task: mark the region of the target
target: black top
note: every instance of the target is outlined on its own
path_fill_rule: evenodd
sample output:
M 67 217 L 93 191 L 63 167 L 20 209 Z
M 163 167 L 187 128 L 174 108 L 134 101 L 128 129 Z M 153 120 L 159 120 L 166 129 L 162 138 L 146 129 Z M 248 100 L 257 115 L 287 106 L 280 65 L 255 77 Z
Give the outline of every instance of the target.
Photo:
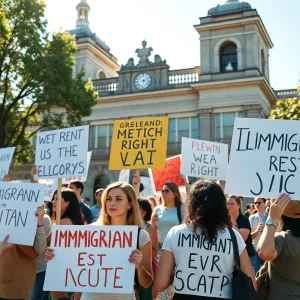
M 249 219 L 240 213 L 236 221 L 237 225 L 236 227 L 239 229 L 250 229 L 249 234 L 245 242 L 246 243 L 246 247 L 249 257 L 251 257 L 255 255 L 255 251 L 252 242 L 251 232 L 251 228 L 250 224 Z
M 93 218 L 90 208 L 82 201 L 80 201 L 80 204 L 82 212 L 84 216 L 84 220 L 85 220 L 87 224 L 91 224 L 93 222 Z

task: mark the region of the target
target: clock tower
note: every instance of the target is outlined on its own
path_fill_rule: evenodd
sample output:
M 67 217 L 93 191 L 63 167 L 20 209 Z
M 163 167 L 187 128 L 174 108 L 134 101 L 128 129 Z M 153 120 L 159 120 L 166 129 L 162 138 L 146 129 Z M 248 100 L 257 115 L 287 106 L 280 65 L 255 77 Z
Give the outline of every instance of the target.
M 149 57 L 153 51 L 152 47 L 147 47 L 147 42 L 144 40 L 142 43 L 142 48 L 136 50 L 137 56 L 139 57 L 139 61 L 136 66 L 133 58 L 130 58 L 125 66 L 121 65 L 121 70 L 117 73 L 119 74 L 118 81 L 118 88 L 117 93 L 123 94 L 126 93 L 143 92 L 163 89 L 168 86 L 168 75 L 169 67 L 166 62 L 166 60 L 163 61 L 159 55 L 154 55 L 154 62 L 149 61 Z

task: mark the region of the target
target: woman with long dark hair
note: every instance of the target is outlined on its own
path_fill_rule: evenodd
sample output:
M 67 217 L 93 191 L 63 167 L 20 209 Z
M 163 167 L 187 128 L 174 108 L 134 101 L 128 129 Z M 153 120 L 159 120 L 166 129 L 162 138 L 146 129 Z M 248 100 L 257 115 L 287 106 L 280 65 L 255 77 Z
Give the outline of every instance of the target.
M 76 195 L 74 191 L 68 188 L 63 188 L 61 194 L 61 216 L 60 225 L 84 225 L 84 220 L 81 212 L 81 208 Z M 57 191 L 53 194 L 52 209 L 52 221 L 54 225 L 56 223 L 57 201 Z M 63 292 L 55 291 L 51 293 L 51 300 L 57 300 L 61 298 L 68 297 L 68 292 Z M 51 237 L 51 232 L 47 237 L 47 244 L 50 245 Z
M 186 213 L 184 224 L 173 227 L 169 232 L 164 242 L 162 253 L 153 288 L 154 296 L 159 292 L 165 289 L 171 284 L 173 284 L 174 300 L 207 299 L 207 300 L 228 299 L 232 299 L 232 288 L 231 284 L 232 274 L 235 263 L 233 249 L 229 229 L 231 222 L 226 203 L 226 199 L 220 186 L 215 182 L 208 180 L 198 181 L 191 186 L 186 205 Z M 241 236 L 237 231 L 233 230 L 238 243 L 241 265 L 241 270 L 251 278 L 255 287 L 256 285 L 254 275 L 247 252 L 245 248 L 245 244 Z
M 269 285 L 267 298 L 263 299 L 278 300 L 286 299 L 289 300 L 300 299 L 300 201 L 291 201 L 291 198 L 287 195 L 283 194 L 271 204 L 268 218 L 261 237 L 258 243 L 257 250 L 260 258 L 268 262 L 268 277 Z

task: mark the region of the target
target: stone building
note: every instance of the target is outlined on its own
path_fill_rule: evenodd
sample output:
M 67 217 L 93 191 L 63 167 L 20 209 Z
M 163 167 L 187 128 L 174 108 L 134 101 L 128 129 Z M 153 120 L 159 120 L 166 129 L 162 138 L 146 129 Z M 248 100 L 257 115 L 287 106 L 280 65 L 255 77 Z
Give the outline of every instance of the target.
M 78 50 L 75 56 L 76 62 L 74 75 L 84 66 L 87 78 L 93 78 L 94 87 L 100 96 L 91 116 L 83 119 L 83 124 L 90 124 L 89 148 L 93 153 L 84 195 L 92 200 L 95 189 L 99 187 L 106 187 L 109 183 L 118 180 L 119 173 L 108 169 L 113 124 L 114 120 L 153 116 L 169 116 L 168 156 L 179 154 L 181 147 L 181 137 L 188 137 L 230 143 L 235 117 L 267 118 L 278 97 L 283 98 L 296 95 L 296 90 L 274 91 L 270 85 L 269 56 L 273 45 L 270 37 L 258 12 L 248 3 L 230 0 L 209 10 L 207 16 L 200 17 L 200 23 L 194 26 L 200 37 L 200 48 L 201 66 L 178 70 L 171 70 L 165 59 L 154 53 L 154 60 L 150 62 L 149 57 L 153 50 L 146 41 L 142 41 L 142 47 L 135 50 L 140 62 L 136 65 L 133 58 L 129 58 L 127 63 L 120 67 L 115 56 L 110 52 L 110 48 L 96 35 L 89 28 L 89 16 L 90 8 L 86 0 L 82 0 L 77 6 L 77 16 L 76 29 L 69 31 L 76 36 Z M 142 169 L 142 174 L 147 175 L 147 171 Z

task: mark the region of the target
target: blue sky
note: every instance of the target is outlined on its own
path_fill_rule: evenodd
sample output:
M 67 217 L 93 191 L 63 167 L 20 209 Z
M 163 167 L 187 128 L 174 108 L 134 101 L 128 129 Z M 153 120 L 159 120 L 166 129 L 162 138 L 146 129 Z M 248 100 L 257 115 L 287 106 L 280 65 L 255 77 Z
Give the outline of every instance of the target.
M 91 8 L 89 16 L 90 27 L 111 49 L 112 54 L 117 57 L 120 65 L 125 64 L 130 57 L 136 58 L 135 49 L 140 48 L 142 39 L 146 39 L 148 43 L 154 50 L 153 54 L 158 54 L 165 59 L 172 69 L 190 68 L 200 64 L 200 49 L 199 36 L 192 25 L 199 24 L 199 17 L 207 16 L 207 11 L 218 4 L 223 4 L 227 0 L 100 0 L 87 0 Z M 299 36 L 300 20 L 298 13 L 300 9 L 300 0 L 250 0 L 251 8 L 256 8 L 264 23 L 275 47 L 270 51 L 270 68 L 271 84 L 274 89 L 283 89 L 296 88 L 300 75 L 300 40 Z M 75 28 L 77 15 L 76 6 L 80 0 L 45 0 L 47 5 L 46 16 L 50 32 Z

